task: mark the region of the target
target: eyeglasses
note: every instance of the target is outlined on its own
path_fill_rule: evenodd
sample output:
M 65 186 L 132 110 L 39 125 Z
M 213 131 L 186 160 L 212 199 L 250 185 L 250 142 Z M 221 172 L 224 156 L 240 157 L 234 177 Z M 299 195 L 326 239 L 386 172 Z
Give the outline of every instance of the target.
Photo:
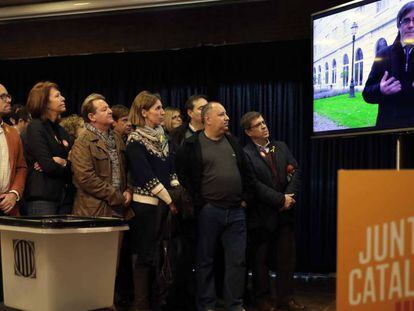
M 406 26 L 410 24 L 412 21 L 414 24 L 414 18 L 409 18 L 407 17 L 405 18 L 400 21 L 400 25 Z
M 258 127 L 262 126 L 266 126 L 266 123 L 263 119 L 262 121 L 256 124 L 251 126 L 250 129 L 260 128 Z
M 11 95 L 7 93 L 4 93 L 0 95 L 0 99 L 3 101 L 6 101 L 7 99 L 11 101 L 12 97 Z

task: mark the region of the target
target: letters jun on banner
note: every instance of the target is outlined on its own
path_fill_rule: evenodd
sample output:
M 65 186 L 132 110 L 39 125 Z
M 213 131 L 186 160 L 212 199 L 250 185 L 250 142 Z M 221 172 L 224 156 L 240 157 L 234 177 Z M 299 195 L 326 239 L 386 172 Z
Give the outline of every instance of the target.
M 414 183 L 414 171 L 410 170 L 399 171 L 383 170 L 360 171 L 339 171 L 338 178 L 338 248 L 337 271 L 337 310 L 375 310 L 410 311 L 414 310 L 414 191 L 412 187 Z

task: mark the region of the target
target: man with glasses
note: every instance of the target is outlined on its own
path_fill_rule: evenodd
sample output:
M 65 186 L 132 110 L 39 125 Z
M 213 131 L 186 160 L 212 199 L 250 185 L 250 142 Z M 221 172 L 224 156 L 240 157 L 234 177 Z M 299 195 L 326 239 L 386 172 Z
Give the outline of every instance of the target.
M 3 85 L 0 84 L 0 216 L 8 215 L 15 216 L 19 214 L 19 208 L 16 203 L 22 198 L 27 174 L 27 167 L 24 157 L 22 144 L 18 132 L 12 127 L 8 125 L 3 121 L 3 117 L 11 112 L 11 96 Z M 3 301 L 3 284 L 0 278 L 0 301 Z M 2 272 L 1 261 L 0 263 L 0 276 Z
M 11 112 L 11 96 L 3 85 L 0 84 L 0 215 L 17 215 L 19 212 L 16 204 L 23 195 L 24 187 L 27 174 L 27 166 L 24 158 L 23 147 L 18 132 L 12 127 L 3 122 L 3 116 Z
M 376 125 L 378 129 L 414 127 L 414 54 L 413 50 L 414 42 L 414 0 L 404 5 L 399 11 L 397 17 L 397 22 L 398 34 L 393 44 L 380 51 L 376 57 L 362 94 L 365 101 L 369 103 L 379 104 Z
M 252 111 L 245 114 L 240 121 L 246 135 L 250 138 L 244 150 L 253 172 L 253 183 L 255 187 L 255 194 L 254 199 L 247 210 L 249 245 L 249 260 L 253 274 L 253 289 L 254 297 L 260 311 L 275 311 L 280 307 L 284 310 L 304 310 L 304 306 L 297 303 L 293 298 L 293 276 L 295 265 L 295 249 L 294 216 L 293 210 L 300 187 L 300 172 L 297 162 L 284 142 L 269 140 L 269 131 L 264 119 L 260 113 Z M 277 300 L 275 304 L 271 298 L 269 270 L 277 271 L 276 285 L 277 293 Z

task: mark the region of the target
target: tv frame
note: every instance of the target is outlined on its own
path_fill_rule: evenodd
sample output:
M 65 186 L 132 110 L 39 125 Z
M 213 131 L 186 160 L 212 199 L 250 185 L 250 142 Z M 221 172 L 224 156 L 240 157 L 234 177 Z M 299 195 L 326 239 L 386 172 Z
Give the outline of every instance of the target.
M 341 12 L 361 6 L 381 1 L 382 0 L 355 0 L 311 14 L 310 28 L 311 30 L 311 56 L 310 85 L 311 83 L 312 113 L 311 117 L 312 119 L 312 131 L 311 137 L 312 139 L 349 137 L 356 136 L 378 134 L 406 134 L 414 132 L 414 125 L 410 127 L 387 129 L 377 129 L 374 127 L 367 127 L 347 129 L 342 129 L 325 131 L 315 132 L 314 129 L 314 96 L 313 73 L 314 49 L 314 39 L 313 24 L 314 20 L 320 18 Z

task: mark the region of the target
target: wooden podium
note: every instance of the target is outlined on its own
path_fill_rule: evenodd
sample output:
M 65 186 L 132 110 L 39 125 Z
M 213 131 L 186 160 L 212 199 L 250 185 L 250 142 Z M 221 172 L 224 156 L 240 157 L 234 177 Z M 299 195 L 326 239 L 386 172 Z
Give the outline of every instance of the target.
M 383 310 L 402 311 L 414 311 L 414 170 L 340 170 L 338 174 L 338 207 L 337 294 L 337 311 L 360 310 L 379 311 Z

